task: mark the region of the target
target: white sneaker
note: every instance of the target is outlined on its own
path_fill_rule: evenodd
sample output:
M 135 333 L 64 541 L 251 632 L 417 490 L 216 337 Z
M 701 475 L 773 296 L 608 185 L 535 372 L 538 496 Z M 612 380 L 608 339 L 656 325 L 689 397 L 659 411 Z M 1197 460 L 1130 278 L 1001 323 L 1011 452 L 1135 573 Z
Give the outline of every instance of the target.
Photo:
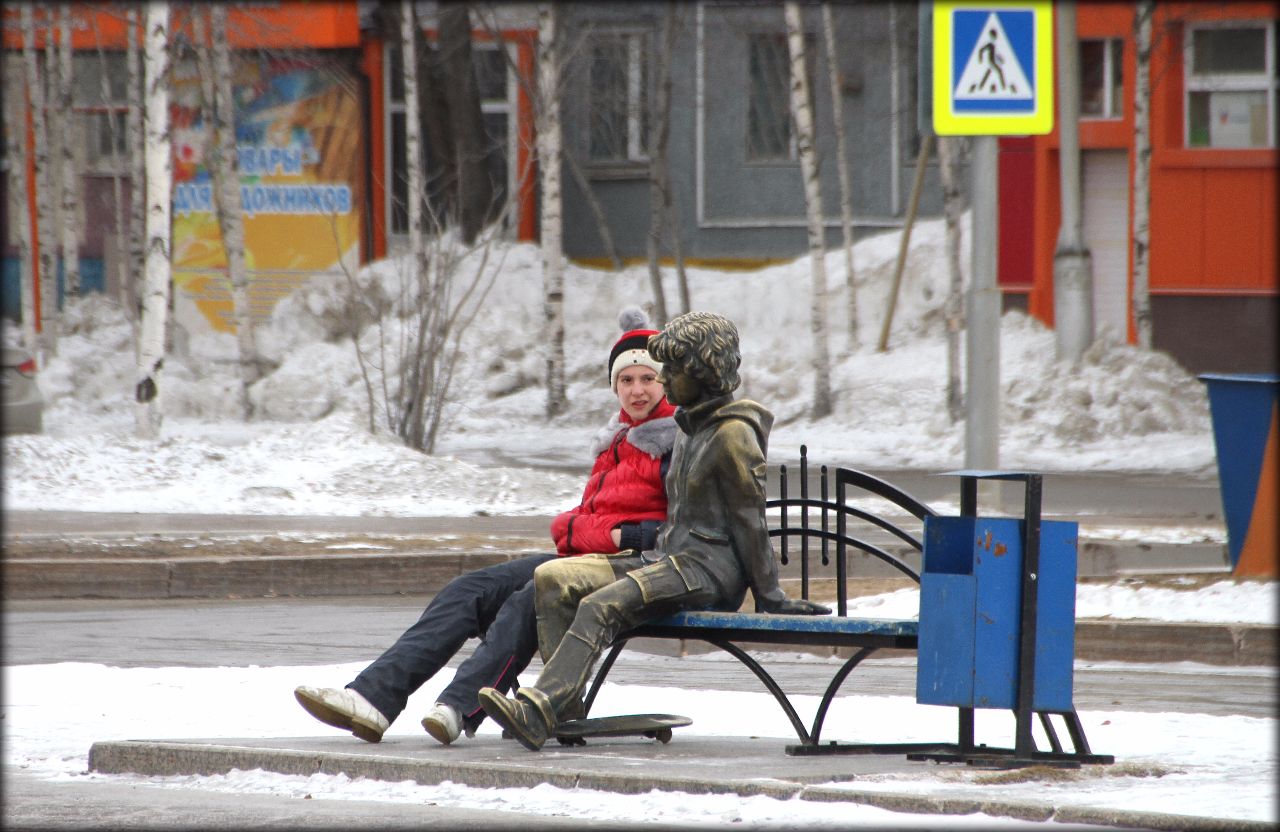
M 307 686 L 300 686 L 295 689 L 295 697 L 305 710 L 322 723 L 350 731 L 354 736 L 371 743 L 379 743 L 390 722 L 364 697 L 353 689 L 318 688 Z
M 438 701 L 421 722 L 427 733 L 439 742 L 446 745 L 450 744 L 460 736 L 462 728 L 462 719 L 456 707 Z

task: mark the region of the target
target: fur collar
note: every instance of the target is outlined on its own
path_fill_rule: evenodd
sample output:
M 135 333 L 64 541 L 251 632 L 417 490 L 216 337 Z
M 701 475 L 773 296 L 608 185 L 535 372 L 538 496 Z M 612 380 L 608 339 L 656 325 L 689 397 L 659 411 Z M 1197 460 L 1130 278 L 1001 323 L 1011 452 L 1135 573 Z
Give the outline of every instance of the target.
M 593 459 L 608 449 L 619 432 L 628 428 L 625 441 L 642 452 L 654 458 L 659 458 L 673 449 L 677 426 L 673 416 L 654 418 L 635 426 L 627 426 L 616 413 L 606 426 L 597 433 L 593 441 L 592 452 Z

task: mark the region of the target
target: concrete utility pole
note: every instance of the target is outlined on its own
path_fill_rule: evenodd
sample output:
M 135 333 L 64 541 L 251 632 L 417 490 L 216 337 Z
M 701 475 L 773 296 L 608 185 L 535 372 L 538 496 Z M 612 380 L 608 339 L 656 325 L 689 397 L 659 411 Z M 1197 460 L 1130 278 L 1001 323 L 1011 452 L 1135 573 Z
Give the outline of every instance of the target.
M 998 468 L 998 443 L 1000 396 L 999 373 L 999 334 L 1001 299 L 997 281 L 998 243 L 998 138 L 992 134 L 973 137 L 972 188 L 972 241 L 971 283 L 966 316 L 965 468 L 972 470 L 994 470 Z
M 1056 4 L 1057 22 L 1056 30 L 1058 63 L 1061 205 L 1061 224 L 1054 257 L 1054 321 L 1057 357 L 1061 360 L 1078 361 L 1094 339 L 1094 321 L 1091 256 L 1083 241 L 1081 197 L 1081 168 L 1079 130 L 1080 96 L 1079 46 L 1077 37 L 1075 0 L 1063 0 Z

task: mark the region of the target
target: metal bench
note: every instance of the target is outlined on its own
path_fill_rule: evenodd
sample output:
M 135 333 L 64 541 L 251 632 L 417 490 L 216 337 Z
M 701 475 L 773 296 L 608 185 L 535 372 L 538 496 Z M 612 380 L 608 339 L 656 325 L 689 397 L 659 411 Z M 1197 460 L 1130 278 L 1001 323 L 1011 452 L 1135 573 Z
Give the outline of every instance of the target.
M 800 597 L 808 598 L 818 570 L 834 567 L 836 608 L 832 616 L 794 616 L 733 612 L 687 611 L 650 621 L 618 637 L 602 662 L 584 699 L 588 712 L 618 656 L 633 637 L 702 640 L 732 655 L 752 671 L 773 696 L 790 721 L 799 742 L 785 747 L 789 755 L 844 753 L 888 753 L 946 761 L 989 762 L 995 765 L 1045 764 L 1075 766 L 1083 762 L 1114 762 L 1112 756 L 1092 754 L 1075 711 L 1055 712 L 1064 719 L 1074 750 L 1064 751 L 1047 712 L 1035 712 L 1052 749 L 1045 751 L 1025 747 L 1030 738 L 1030 708 L 1017 709 L 1018 749 L 998 749 L 975 745 L 973 707 L 958 707 L 958 742 L 873 744 L 820 741 L 827 712 L 847 677 L 860 663 L 879 649 L 919 650 L 920 620 L 849 616 L 848 581 L 851 562 L 865 554 L 920 583 L 921 575 L 904 557 L 914 553 L 924 559 L 924 534 L 914 531 L 937 513 L 903 490 L 860 470 L 820 467 L 817 499 L 810 496 L 808 449 L 802 445 L 798 472 L 799 495 L 793 495 L 787 465 L 778 466 L 778 496 L 765 504 L 780 566 L 786 567 L 798 557 Z M 740 645 L 749 643 L 847 648 L 855 650 L 832 675 L 810 725 L 805 725 L 788 696 L 765 666 Z M 976 513 L 976 472 L 957 472 L 966 475 L 962 481 L 962 516 Z M 889 503 L 892 517 L 858 506 L 871 496 Z M 1039 529 L 1039 475 L 1035 476 L 1035 534 Z

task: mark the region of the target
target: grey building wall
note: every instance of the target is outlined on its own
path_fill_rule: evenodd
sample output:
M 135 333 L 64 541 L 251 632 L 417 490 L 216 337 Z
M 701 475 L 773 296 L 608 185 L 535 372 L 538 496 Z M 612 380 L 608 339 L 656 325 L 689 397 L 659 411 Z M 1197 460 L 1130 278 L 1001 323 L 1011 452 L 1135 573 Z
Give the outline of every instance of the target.
M 785 33 L 781 2 L 758 4 L 566 4 L 564 22 L 568 59 L 562 112 L 566 149 L 578 159 L 602 208 L 621 257 L 645 257 L 650 202 L 647 164 L 591 164 L 588 159 L 589 48 L 591 34 L 625 30 L 647 32 L 651 105 L 665 12 L 674 7 L 679 26 L 672 67 L 672 123 L 669 149 L 674 200 L 685 258 L 775 258 L 795 256 L 807 250 L 803 188 L 799 160 L 752 161 L 747 158 L 747 120 L 749 89 L 749 39 L 754 34 Z M 853 190 L 853 206 L 858 237 L 900 226 L 908 204 L 918 147 L 917 116 L 918 4 L 904 3 L 834 4 L 838 61 L 843 79 L 843 103 Z M 805 6 L 806 30 L 817 53 L 812 65 L 828 246 L 841 244 L 839 189 L 835 137 L 819 6 Z M 568 169 L 565 170 L 565 252 L 576 259 L 606 256 L 591 209 Z M 941 209 L 936 154 L 928 165 L 919 215 L 936 217 Z M 899 94 L 895 116 L 892 86 L 895 53 Z M 889 42 L 896 32 L 896 54 Z

